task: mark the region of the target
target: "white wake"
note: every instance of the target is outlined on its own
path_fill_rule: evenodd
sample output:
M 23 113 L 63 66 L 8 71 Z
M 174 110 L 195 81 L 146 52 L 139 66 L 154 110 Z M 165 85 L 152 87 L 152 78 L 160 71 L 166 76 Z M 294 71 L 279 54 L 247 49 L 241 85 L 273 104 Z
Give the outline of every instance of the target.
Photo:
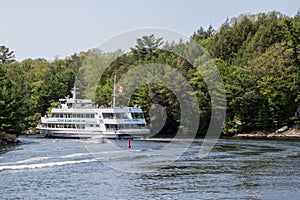
M 42 168 L 47 167 L 60 166 L 73 164 L 86 163 L 98 161 L 95 159 L 87 159 L 85 160 L 79 160 L 71 161 L 53 162 L 46 163 L 32 164 L 20 165 L 16 165 L 0 166 L 0 171 L 7 170 L 16 170 L 29 169 Z

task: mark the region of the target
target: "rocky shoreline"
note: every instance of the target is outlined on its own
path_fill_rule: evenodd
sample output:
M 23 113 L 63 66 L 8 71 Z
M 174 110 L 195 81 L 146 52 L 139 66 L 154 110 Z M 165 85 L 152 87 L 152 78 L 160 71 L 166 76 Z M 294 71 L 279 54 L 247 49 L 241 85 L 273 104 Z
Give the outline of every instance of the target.
M 4 132 L 0 132 L 0 145 L 15 144 L 16 144 L 20 143 L 19 139 L 18 141 L 16 135 L 12 134 L 9 134 Z
M 235 135 L 234 138 L 245 138 L 262 139 L 300 139 L 300 129 L 291 128 L 287 128 L 289 129 L 282 131 L 278 131 L 271 133 L 254 132 L 248 133 L 240 133 Z

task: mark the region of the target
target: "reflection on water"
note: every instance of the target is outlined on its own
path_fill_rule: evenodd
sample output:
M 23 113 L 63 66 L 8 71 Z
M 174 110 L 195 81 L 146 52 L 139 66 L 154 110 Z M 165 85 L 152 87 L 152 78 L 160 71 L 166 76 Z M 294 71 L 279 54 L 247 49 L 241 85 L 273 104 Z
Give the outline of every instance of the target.
M 207 157 L 200 159 L 198 155 L 202 140 L 196 140 L 186 152 L 175 162 L 169 162 L 169 165 L 157 168 L 157 163 L 173 159 L 155 154 L 157 150 L 166 145 L 166 141 L 132 141 L 132 149 L 127 149 L 125 141 L 114 141 L 115 145 L 124 150 L 131 152 L 130 157 L 124 153 L 110 152 L 102 143 L 92 143 L 92 147 L 97 148 L 97 155 L 86 148 L 91 141 L 69 140 L 33 139 L 24 139 L 25 144 L 11 149 L 0 154 L 0 177 L 6 177 L 0 180 L 1 187 L 0 196 L 4 199 L 33 199 L 37 198 L 54 199 L 297 199 L 300 195 L 300 174 L 299 170 L 300 162 L 300 146 L 298 141 L 253 140 L 241 140 L 225 139 L 219 140 L 212 152 Z M 148 169 L 145 173 L 127 173 L 110 168 L 103 161 L 115 161 L 119 159 L 131 164 L 127 166 L 135 167 L 135 170 Z M 103 145 L 100 153 L 98 145 Z

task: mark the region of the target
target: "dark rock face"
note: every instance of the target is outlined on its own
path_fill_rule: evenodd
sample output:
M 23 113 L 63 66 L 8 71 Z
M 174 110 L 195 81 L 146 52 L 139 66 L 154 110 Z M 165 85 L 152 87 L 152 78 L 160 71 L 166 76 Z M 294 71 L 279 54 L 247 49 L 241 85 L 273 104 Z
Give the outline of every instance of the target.
M 10 144 L 17 144 L 21 142 L 15 138 L 17 137 L 15 135 L 2 132 L 0 132 L 0 145 L 3 144 L 3 145 Z

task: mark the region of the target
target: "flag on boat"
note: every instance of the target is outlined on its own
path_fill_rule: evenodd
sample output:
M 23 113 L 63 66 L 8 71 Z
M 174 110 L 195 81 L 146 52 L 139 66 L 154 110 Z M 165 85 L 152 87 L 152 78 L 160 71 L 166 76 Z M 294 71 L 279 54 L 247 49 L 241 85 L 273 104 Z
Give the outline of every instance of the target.
M 238 125 L 242 125 L 242 121 L 241 120 L 237 120 L 234 122 Z
M 124 88 L 121 86 L 119 84 L 117 90 L 122 93 L 124 92 Z

